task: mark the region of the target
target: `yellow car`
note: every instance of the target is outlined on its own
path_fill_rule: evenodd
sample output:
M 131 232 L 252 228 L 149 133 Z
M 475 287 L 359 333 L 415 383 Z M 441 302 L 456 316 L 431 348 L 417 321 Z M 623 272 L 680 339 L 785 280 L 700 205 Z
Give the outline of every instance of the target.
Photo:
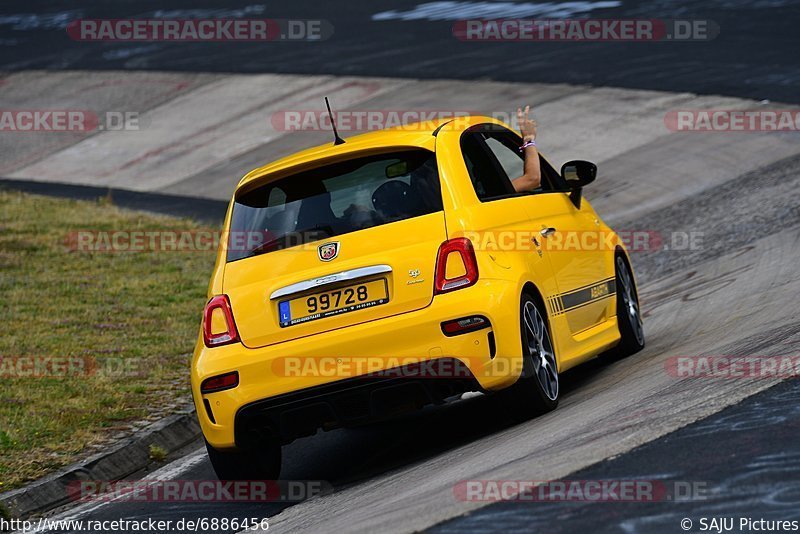
M 298 153 L 248 173 L 237 186 L 224 223 L 227 234 L 218 253 L 191 371 L 193 397 L 213 468 L 221 479 L 275 479 L 280 473 L 281 446 L 300 437 L 454 399 L 468 391 L 495 392 L 506 390 L 510 407 L 527 416 L 556 408 L 559 397 L 559 373 L 602 353 L 623 357 L 644 348 L 644 337 L 635 282 L 625 245 L 581 196 L 581 188 L 594 180 L 597 167 L 586 161 L 570 161 L 558 172 L 541 156 L 542 185 L 534 192 L 515 193 L 510 180 L 522 174 L 521 137 L 508 126 L 489 117 L 473 116 L 405 126 L 361 135 Z

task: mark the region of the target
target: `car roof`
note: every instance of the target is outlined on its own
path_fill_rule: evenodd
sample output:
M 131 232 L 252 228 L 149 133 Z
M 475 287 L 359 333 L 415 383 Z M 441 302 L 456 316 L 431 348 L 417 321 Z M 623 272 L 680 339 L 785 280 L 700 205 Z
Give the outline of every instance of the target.
M 493 118 L 474 115 L 460 117 L 453 119 L 452 117 L 413 123 L 361 134 L 346 138 L 344 144 L 334 145 L 333 141 L 297 152 L 255 169 L 246 174 L 237 185 L 237 191 L 244 186 L 257 182 L 268 176 L 278 178 L 288 174 L 323 165 L 327 162 L 343 159 L 352 154 L 395 147 L 417 147 L 433 150 L 435 145 L 434 131 L 448 123 L 454 122 L 461 128 L 465 128 L 473 124 L 490 122 L 504 124 Z

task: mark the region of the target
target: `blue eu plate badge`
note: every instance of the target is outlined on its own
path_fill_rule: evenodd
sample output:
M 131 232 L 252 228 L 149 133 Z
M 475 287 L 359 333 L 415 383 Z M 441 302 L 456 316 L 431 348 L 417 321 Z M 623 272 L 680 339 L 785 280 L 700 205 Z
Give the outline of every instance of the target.
M 279 311 L 280 323 L 283 324 L 289 323 L 291 320 L 290 301 L 281 301 L 279 304 Z

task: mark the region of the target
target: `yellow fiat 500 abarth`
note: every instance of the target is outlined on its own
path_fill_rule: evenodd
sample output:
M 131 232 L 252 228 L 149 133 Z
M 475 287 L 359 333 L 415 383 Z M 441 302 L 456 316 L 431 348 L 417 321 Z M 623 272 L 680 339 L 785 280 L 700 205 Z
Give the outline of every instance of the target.
M 281 445 L 325 429 L 347 426 L 453 399 L 468 391 L 494 392 L 507 389 L 509 407 L 526 416 L 555 408 L 559 398 L 559 373 L 602 353 L 622 357 L 644 348 L 644 337 L 636 287 L 626 247 L 581 196 L 581 189 L 595 179 L 596 165 L 585 161 L 568 161 L 559 173 L 541 156 L 542 181 L 537 191 L 516 194 L 510 180 L 523 174 L 520 136 L 503 123 L 489 117 L 473 116 L 401 127 L 352 137 L 345 142 L 308 149 L 248 173 L 237 186 L 225 219 L 225 232 L 209 287 L 209 297 L 192 363 L 192 392 L 212 464 L 220 479 L 274 479 L 280 474 Z

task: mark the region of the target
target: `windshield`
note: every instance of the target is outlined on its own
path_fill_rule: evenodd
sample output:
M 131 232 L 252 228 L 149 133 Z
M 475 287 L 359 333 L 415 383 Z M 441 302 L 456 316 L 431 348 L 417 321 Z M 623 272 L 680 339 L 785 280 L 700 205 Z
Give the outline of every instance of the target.
M 353 159 L 299 173 L 264 185 L 237 197 L 233 209 L 227 260 L 231 261 L 324 239 L 339 235 L 427 214 L 443 210 L 435 154 L 421 148 Z

